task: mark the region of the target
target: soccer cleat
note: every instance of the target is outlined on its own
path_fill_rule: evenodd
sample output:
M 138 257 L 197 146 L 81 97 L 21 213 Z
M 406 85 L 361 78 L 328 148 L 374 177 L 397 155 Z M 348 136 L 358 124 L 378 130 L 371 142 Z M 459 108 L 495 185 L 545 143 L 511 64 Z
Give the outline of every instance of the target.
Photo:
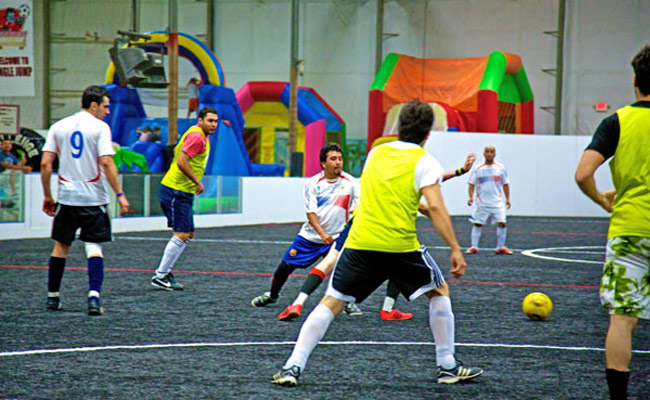
M 262 295 L 258 296 L 253 299 L 252 298 L 251 305 L 254 307 L 264 307 L 267 305 L 271 304 L 276 303 L 278 299 L 277 298 L 273 299 L 270 294 L 270 292 L 266 292 Z
M 62 309 L 62 304 L 59 297 L 48 297 L 46 303 L 46 309 L 51 310 L 57 311 Z
M 399 310 L 394 309 L 390 312 L 387 312 L 383 310 L 380 311 L 380 318 L 383 320 L 390 321 L 407 320 L 412 318 L 414 314 L 399 311 Z
M 282 368 L 280 371 L 273 375 L 273 379 L 271 383 L 287 387 L 294 387 L 298 386 L 298 381 L 300 374 L 300 366 L 294 365 L 288 368 Z
M 168 280 L 172 289 L 175 290 L 183 290 L 183 285 L 177 282 L 175 278 L 171 272 L 169 272 L 166 277 Z
M 471 247 L 466 250 L 466 254 L 475 254 L 479 252 L 478 248 L 472 247 Z
M 99 316 L 104 314 L 104 310 L 101 306 L 100 299 L 97 297 L 89 297 L 88 300 L 88 315 L 93 316 Z
M 296 318 L 300 317 L 302 309 L 303 306 L 298 304 L 299 305 L 291 305 L 287 306 L 283 312 L 278 315 L 278 320 L 283 321 L 291 321 Z
M 470 380 L 482 374 L 483 370 L 479 368 L 470 368 L 464 367 L 460 361 L 456 360 L 456 364 L 453 368 L 449 369 L 445 369 L 438 365 L 438 383 L 443 384 L 453 384 L 462 381 Z
M 168 291 L 173 291 L 174 289 L 169 279 L 169 273 L 162 278 L 158 278 L 155 274 L 152 278 L 151 281 L 151 285 L 156 288 Z
M 359 316 L 363 315 L 363 313 L 359 307 L 354 303 L 346 303 L 346 304 L 343 310 L 345 314 L 349 315 L 350 316 Z
M 514 252 L 504 246 L 503 248 L 497 249 L 495 249 L 495 254 L 508 255 L 512 255 L 513 253 Z

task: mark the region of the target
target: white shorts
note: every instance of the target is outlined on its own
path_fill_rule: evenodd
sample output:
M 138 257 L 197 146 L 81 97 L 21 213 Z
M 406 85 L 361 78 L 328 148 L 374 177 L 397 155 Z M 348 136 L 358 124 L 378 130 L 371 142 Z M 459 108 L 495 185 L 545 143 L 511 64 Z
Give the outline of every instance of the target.
M 497 223 L 506 223 L 506 215 L 505 208 L 502 204 L 501 206 L 477 206 L 474 211 L 472 215 L 469 217 L 469 221 L 473 224 L 486 225 L 491 217 L 492 221 L 492 224 Z

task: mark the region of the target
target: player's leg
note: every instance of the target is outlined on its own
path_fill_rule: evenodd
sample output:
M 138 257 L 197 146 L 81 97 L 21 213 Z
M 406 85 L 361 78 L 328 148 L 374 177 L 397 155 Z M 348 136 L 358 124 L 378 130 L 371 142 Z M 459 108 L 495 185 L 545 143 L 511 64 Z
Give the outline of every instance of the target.
M 492 211 L 493 218 L 497 221 L 497 227 L 496 231 L 497 241 L 495 252 L 497 254 L 510 255 L 514 253 L 505 246 L 507 234 L 506 218 L 505 207 L 499 207 Z
M 287 360 L 281 370 L 273 376 L 272 383 L 284 386 L 296 386 L 300 375 L 304 369 L 311 353 L 325 334 L 329 326 L 334 319 L 343 309 L 345 302 L 362 301 L 376 289 L 386 279 L 385 272 L 373 270 L 370 266 L 380 264 L 375 254 L 364 254 L 348 249 L 342 252 L 330 280 L 325 296 L 314 310 L 310 313 L 302 327 L 291 355 Z
M 79 222 L 81 229 L 79 239 L 84 242 L 84 247 L 87 259 L 87 269 L 89 285 L 88 298 L 88 314 L 93 316 L 102 315 L 104 311 L 102 307 L 100 298 L 104 276 L 104 263 L 102 243 L 111 241 L 112 237 L 110 219 L 108 213 L 107 205 L 102 206 L 90 207 L 79 207 Z
M 53 223 L 51 237 L 54 241 L 54 246 L 48 262 L 48 295 L 46 305 L 47 310 L 62 310 L 62 305 L 60 298 L 60 289 L 66 261 L 70 246 L 75 238 L 75 234 L 78 228 L 77 215 L 74 207 L 57 204 Z
M 436 361 L 438 368 L 438 383 L 455 383 L 462 380 L 470 380 L 484 372 L 481 368 L 466 368 L 455 358 L 455 321 L 449 294 L 449 288 L 439 267 L 426 248 L 422 247 L 419 251 L 404 254 L 401 259 L 396 263 L 395 270 L 400 272 L 392 274 L 391 278 L 410 302 L 425 293 L 429 300 L 429 322 L 436 346 Z
M 309 273 L 302 286 L 298 295 L 292 304 L 288 306 L 278 315 L 278 319 L 282 321 L 290 321 L 296 318 L 300 317 L 304 303 L 309 297 L 320 285 L 333 269 L 339 254 L 339 251 L 336 246 L 332 246 L 327 254 Z
M 477 206 L 474 211 L 472 215 L 469 217 L 469 221 L 473 224 L 471 229 L 470 242 L 471 242 L 470 246 L 466 251 L 467 254 L 474 254 L 478 253 L 479 249 L 479 243 L 482 232 L 482 227 L 487 221 L 489 215 L 486 210 L 485 207 Z
M 276 268 L 272 277 L 270 290 L 259 296 L 252 299 L 251 305 L 255 307 L 262 307 L 277 302 L 281 290 L 291 274 L 297 268 L 306 268 L 314 263 L 329 251 L 331 246 L 320 243 L 314 243 L 298 235 L 290 247 L 285 253 L 280 263 Z
M 632 336 L 639 318 L 650 319 L 650 289 L 646 283 L 647 278 L 650 268 L 650 238 L 638 237 L 616 237 L 608 240 L 606 251 L 606 260 L 600 285 L 600 295 L 603 306 L 609 310 L 610 322 L 607 334 L 605 350 L 606 362 L 606 374 L 611 398 L 626 398 L 629 375 L 629 367 L 632 355 Z
M 386 294 L 383 305 L 382 309 L 380 312 L 380 318 L 383 320 L 393 321 L 398 320 L 407 320 L 412 318 L 414 314 L 410 313 L 402 312 L 393 308 L 399 295 L 399 287 L 391 280 L 389 280 L 387 285 Z
M 151 281 L 151 285 L 156 288 L 168 291 L 179 290 L 184 290 L 183 285 L 177 282 L 172 272 L 173 268 L 191 240 L 194 235 L 193 210 L 192 212 L 193 195 L 192 194 L 174 190 L 161 184 L 159 191 L 159 197 L 163 211 L 167 218 L 168 226 L 172 228 L 174 233 L 164 249 L 159 264 Z

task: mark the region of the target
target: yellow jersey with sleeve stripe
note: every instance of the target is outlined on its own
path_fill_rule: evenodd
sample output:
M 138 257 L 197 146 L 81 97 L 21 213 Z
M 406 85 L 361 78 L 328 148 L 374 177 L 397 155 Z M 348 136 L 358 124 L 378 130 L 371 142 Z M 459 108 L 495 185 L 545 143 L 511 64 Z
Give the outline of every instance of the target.
M 344 247 L 359 250 L 367 250 L 394 253 L 405 253 L 418 250 L 421 246 L 417 238 L 415 222 L 421 195 L 420 188 L 441 182 L 443 170 L 439 163 L 419 145 L 400 141 L 395 141 L 378 146 L 369 153 L 360 181 L 361 189 L 361 198 L 353 217 L 354 221 Z
M 196 184 L 183 173 L 177 164 L 178 157 L 181 151 L 187 153 L 190 158 L 189 163 L 191 170 L 200 182 L 204 174 L 210 149 L 210 144 L 206 134 L 202 130 L 199 126 L 192 126 L 184 134 L 174 149 L 174 157 L 168 171 L 162 179 L 161 184 L 173 189 L 185 192 L 192 193 L 196 193 Z
M 617 110 L 620 127 L 619 141 L 610 166 L 613 182 L 616 189 L 616 195 L 610 220 L 608 238 L 623 236 L 635 236 L 650 237 L 650 108 L 629 105 Z

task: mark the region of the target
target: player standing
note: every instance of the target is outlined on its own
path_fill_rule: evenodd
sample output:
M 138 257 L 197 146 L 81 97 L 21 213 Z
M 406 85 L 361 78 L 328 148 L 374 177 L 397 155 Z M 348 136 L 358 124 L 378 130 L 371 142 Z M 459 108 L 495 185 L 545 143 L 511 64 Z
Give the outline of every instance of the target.
M 57 122 L 50 127 L 44 147 L 41 162 L 41 181 L 44 195 L 43 210 L 47 215 L 54 217 L 51 237 L 55 242 L 48 264 L 48 296 L 46 306 L 48 310 L 62 310 L 59 293 L 67 256 L 77 229 L 81 228 L 79 239 L 85 242 L 89 283 L 88 302 L 88 314 L 94 316 L 103 314 L 100 297 L 104 274 L 102 243 L 112 241 L 110 220 L 108 212 L 109 195 L 106 186 L 107 181 L 116 194 L 121 215 L 128 211 L 129 204 L 123 192 L 112 156 L 115 154 L 110 127 L 102 120 L 109 112 L 109 91 L 99 86 L 89 86 L 83 91 L 81 111 Z M 51 177 L 56 156 L 60 159 L 57 183 L 58 191 L 56 204 L 51 193 Z
M 470 254 L 478 253 L 479 242 L 483 226 L 492 218 L 497 224 L 497 244 L 494 253 L 509 255 L 514 253 L 505 246 L 507 233 L 506 222 L 506 214 L 502 194 L 505 194 L 505 207 L 510 208 L 510 199 L 509 180 L 506 168 L 501 164 L 495 161 L 496 151 L 495 146 L 486 146 L 484 150 L 485 162 L 479 165 L 471 171 L 468 181 L 468 189 L 469 199 L 467 203 L 470 207 L 474 202 L 474 193 L 476 188 L 476 206 L 469 220 L 473 225 L 471 233 L 471 246 L 465 253 Z
M 218 115 L 215 109 L 211 107 L 204 107 L 199 111 L 197 124 L 188 129 L 174 148 L 174 156 L 170 168 L 162 179 L 159 188 L 159 199 L 169 227 L 173 228 L 173 235 L 165 248 L 158 267 L 150 283 L 156 288 L 168 291 L 183 290 L 183 285 L 178 282 L 171 271 L 176 262 L 194 235 L 193 206 L 194 196 L 202 193 L 204 189 L 201 180 L 204 174 L 210 149 L 209 136 L 215 132 L 218 122 Z

